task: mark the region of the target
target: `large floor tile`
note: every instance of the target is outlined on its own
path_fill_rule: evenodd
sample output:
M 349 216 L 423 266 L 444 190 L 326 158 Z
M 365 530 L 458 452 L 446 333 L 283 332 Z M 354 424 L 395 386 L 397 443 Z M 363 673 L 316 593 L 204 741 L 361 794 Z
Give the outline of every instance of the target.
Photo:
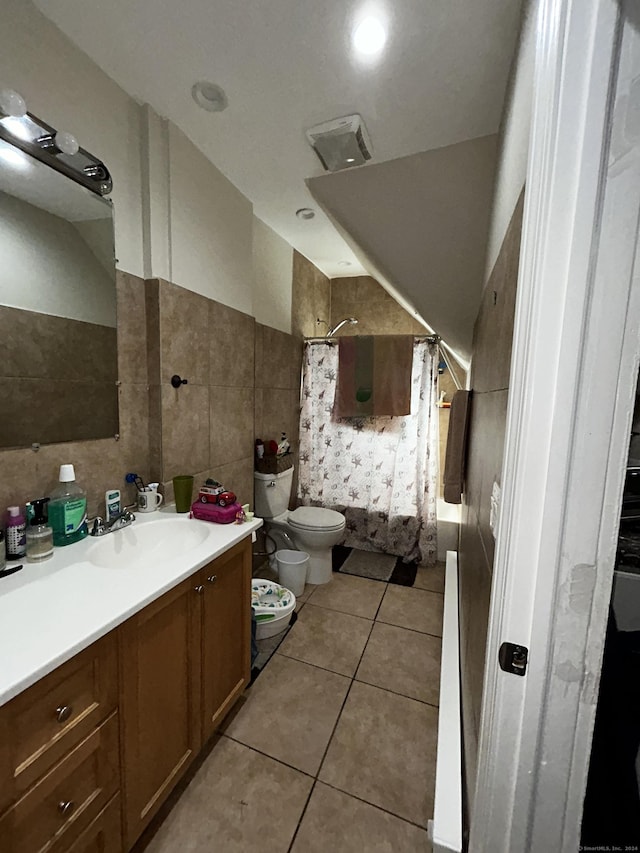
M 418 568 L 415 581 L 412 587 L 427 590 L 443 593 L 445 584 L 445 563 L 437 563 L 435 566 Z
M 437 736 L 437 708 L 366 684 L 354 681 L 319 775 L 320 780 L 425 828 L 433 814 L 433 798 Z
M 355 672 L 366 644 L 373 623 L 369 620 L 314 606 L 315 592 L 311 603 L 307 603 L 299 614 L 297 621 L 279 648 L 277 653 L 351 677 Z
M 327 584 L 316 587 L 313 598 L 313 604 L 352 615 L 359 616 L 370 619 L 374 619 L 387 585 L 381 582 L 351 575 L 334 572 L 331 581 Z
M 318 782 L 310 800 L 292 849 L 292 853 L 326 853 L 331 850 L 340 853 L 415 853 L 422 851 L 426 853 L 431 849 L 426 831 L 370 805 Z
M 376 619 L 378 621 L 442 637 L 442 623 L 444 598 L 441 594 L 419 589 L 389 585 L 386 591 Z
M 357 680 L 399 693 L 405 696 L 435 705 L 439 704 L 439 690 L 441 646 L 441 639 L 429 635 L 378 622 L 374 626 L 356 675 Z
M 215 850 L 234 853 L 259 850 L 263 853 L 284 853 L 289 847 L 313 783 L 309 777 L 224 737 L 216 745 L 199 770 L 146 849 L 146 853 L 210 853 Z
M 349 679 L 335 673 L 326 671 L 280 655 L 276 653 L 249 691 L 244 705 L 225 728 L 225 734 L 311 775 L 316 775 L 349 686 Z

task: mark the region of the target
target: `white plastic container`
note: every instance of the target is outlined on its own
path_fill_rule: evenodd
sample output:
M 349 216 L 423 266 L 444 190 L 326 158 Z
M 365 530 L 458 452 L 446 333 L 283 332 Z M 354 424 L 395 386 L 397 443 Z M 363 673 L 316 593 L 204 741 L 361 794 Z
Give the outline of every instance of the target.
M 277 635 L 286 629 L 290 622 L 296 603 L 295 595 L 290 591 L 273 582 L 263 579 L 257 578 L 252 580 L 252 606 L 256 620 L 256 640 L 261 640 Z
M 303 551 L 285 549 L 276 551 L 276 558 L 278 570 L 278 578 L 280 585 L 291 591 L 296 596 L 301 596 L 304 592 L 309 562 L 309 554 Z

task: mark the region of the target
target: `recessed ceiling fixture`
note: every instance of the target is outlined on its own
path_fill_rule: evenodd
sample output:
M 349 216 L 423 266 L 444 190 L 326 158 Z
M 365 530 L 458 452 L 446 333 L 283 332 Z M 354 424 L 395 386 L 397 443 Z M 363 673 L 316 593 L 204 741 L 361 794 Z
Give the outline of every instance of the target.
M 338 262 L 338 266 L 345 267 L 351 266 L 351 262 L 343 260 Z
M 369 16 L 362 19 L 353 32 L 352 41 L 355 51 L 364 57 L 372 57 L 381 53 L 385 45 L 387 37 L 386 29 L 381 21 L 377 18 Z
M 327 121 L 309 128 L 305 133 L 308 141 L 315 151 L 325 169 L 333 172 L 346 168 L 362 165 L 371 158 L 371 145 L 361 116 L 356 113 Z
M 299 219 L 304 220 L 309 220 L 315 217 L 315 211 L 310 208 L 301 208 L 296 211 L 296 215 Z
M 203 109 L 210 112 L 219 112 L 224 110 L 228 105 L 228 99 L 223 89 L 218 85 L 205 81 L 199 81 L 193 85 L 191 92 L 193 98 L 197 105 Z

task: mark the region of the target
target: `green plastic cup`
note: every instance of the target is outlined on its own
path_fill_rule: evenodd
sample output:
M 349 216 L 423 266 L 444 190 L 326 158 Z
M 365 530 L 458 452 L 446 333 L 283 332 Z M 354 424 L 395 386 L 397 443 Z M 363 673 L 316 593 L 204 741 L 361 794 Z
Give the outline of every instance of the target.
M 194 479 L 193 475 L 180 475 L 173 477 L 173 481 L 176 510 L 179 514 L 189 512 L 191 508 Z

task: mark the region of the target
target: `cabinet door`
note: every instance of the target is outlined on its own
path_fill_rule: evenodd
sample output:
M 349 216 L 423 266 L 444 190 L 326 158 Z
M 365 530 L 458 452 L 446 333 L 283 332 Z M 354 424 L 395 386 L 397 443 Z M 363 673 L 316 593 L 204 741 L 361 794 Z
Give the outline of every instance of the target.
M 202 590 L 194 577 L 182 583 L 127 621 L 120 629 L 121 713 L 123 720 L 123 744 L 125 835 L 127 850 L 146 826 L 199 751 L 201 743 L 200 619 Z
M 250 650 L 251 614 L 250 610 L 251 558 L 251 539 L 245 539 L 202 570 L 201 581 L 205 589 L 203 600 L 202 640 L 203 686 L 203 739 L 207 740 L 247 685 L 250 677 Z
M 120 796 L 116 795 L 88 827 L 81 834 L 73 845 L 69 848 L 68 853 L 122 853 L 122 845 L 120 821 Z

